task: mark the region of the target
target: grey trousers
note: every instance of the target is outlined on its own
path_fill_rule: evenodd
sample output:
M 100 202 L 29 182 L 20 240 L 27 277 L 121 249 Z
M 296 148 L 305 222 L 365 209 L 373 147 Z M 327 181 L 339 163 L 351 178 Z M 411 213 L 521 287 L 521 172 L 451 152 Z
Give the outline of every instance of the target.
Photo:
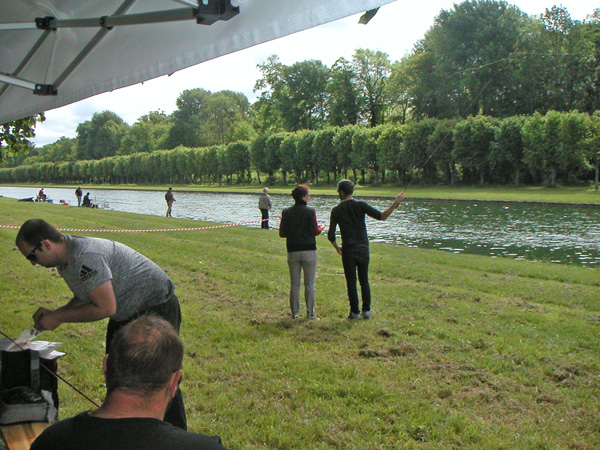
M 290 293 L 289 298 L 292 315 L 298 315 L 302 272 L 304 272 L 304 277 L 305 299 L 308 317 L 313 317 L 315 314 L 314 310 L 315 306 L 315 283 L 317 263 L 317 250 L 310 250 L 306 251 L 288 252 L 288 261 L 291 283 Z

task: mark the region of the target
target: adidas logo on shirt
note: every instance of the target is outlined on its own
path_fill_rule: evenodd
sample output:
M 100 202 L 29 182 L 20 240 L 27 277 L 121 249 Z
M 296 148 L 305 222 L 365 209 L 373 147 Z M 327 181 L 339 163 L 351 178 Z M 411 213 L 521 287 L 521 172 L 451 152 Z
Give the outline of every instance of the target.
M 80 279 L 82 282 L 87 280 L 97 274 L 97 270 L 93 269 L 90 268 L 83 264 L 79 275 Z

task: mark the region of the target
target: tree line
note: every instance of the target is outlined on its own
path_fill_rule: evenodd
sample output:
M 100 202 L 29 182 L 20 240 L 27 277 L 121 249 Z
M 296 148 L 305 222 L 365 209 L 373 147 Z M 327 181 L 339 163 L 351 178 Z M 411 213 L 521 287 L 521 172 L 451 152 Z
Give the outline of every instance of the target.
M 354 179 L 361 183 L 377 183 L 510 184 L 544 184 L 598 182 L 600 145 L 600 113 L 562 112 L 550 111 L 545 114 L 536 113 L 530 116 L 514 116 L 500 119 L 482 115 L 472 116 L 465 119 L 430 119 L 402 124 L 387 124 L 369 128 L 358 125 L 266 134 L 248 140 L 197 148 L 179 147 L 174 149 L 115 156 L 96 160 L 45 162 L 0 169 L 0 182 L 31 182 L 81 184 L 103 183 L 226 184 L 256 182 L 263 183 L 331 183 L 342 177 Z
M 436 135 L 454 136 L 456 124 L 490 122 L 493 129 L 506 120 L 518 122 L 517 129 L 537 114 L 581 112 L 591 117 L 600 107 L 600 10 L 595 10 L 583 21 L 572 20 L 566 8 L 553 6 L 538 16 L 528 16 L 513 5 L 498 0 L 468 0 L 438 14 L 433 25 L 408 55 L 393 64 L 386 53 L 358 48 L 350 61 L 340 57 L 330 68 L 317 59 L 284 65 L 275 54 L 259 65 L 261 76 L 254 86 L 259 99 L 251 105 L 244 93 L 230 91 L 210 92 L 200 88 L 183 91 L 177 100 L 177 108 L 171 115 L 156 110 L 141 117 L 131 127 L 112 111 L 99 112 L 77 127 L 77 138 L 62 138 L 41 148 L 32 148 L 2 166 L 15 168 L 19 166 L 62 162 L 65 167 L 90 165 L 92 161 L 111 157 L 117 160 L 146 160 L 151 157 L 136 154 L 187 149 L 214 149 L 214 154 L 223 155 L 230 145 L 246 142 L 257 153 L 268 151 L 255 149 L 256 143 L 280 138 L 291 147 L 289 135 L 308 142 L 311 136 L 339 134 L 338 129 L 351 129 L 353 134 L 369 136 L 390 129 L 404 130 L 409 143 L 415 130 L 435 130 Z M 387 159 L 401 177 L 414 176 L 425 181 L 518 183 L 544 179 L 540 173 L 533 175 L 524 158 L 509 156 L 521 164 L 519 179 L 497 174 L 505 172 L 509 155 L 485 154 L 486 158 L 497 162 L 482 163 L 482 152 L 491 151 L 484 139 L 480 147 L 447 138 L 439 144 L 444 148 L 451 146 L 455 154 L 440 173 L 432 167 L 442 154 L 449 158 L 453 151 L 436 150 L 435 155 L 420 161 L 422 150 L 397 150 L 398 155 L 413 155 Z M 347 144 L 344 151 L 354 152 L 353 163 L 362 178 L 368 173 L 376 183 L 390 178 L 378 168 L 379 162 L 369 156 L 369 145 L 364 145 L 365 155 L 361 156 Z M 286 156 L 278 167 L 253 155 L 253 172 L 263 172 L 273 179 L 276 174 L 286 181 L 289 174 L 299 177 L 292 157 Z M 212 155 L 211 168 L 192 176 L 182 174 L 181 179 L 237 180 L 249 177 L 248 172 L 217 173 Z M 301 172 L 333 175 L 339 169 L 310 162 Z M 565 177 L 557 169 L 554 179 L 586 179 L 581 164 L 569 163 L 574 172 Z M 336 163 L 344 170 L 349 161 Z M 420 166 L 421 174 L 412 174 Z

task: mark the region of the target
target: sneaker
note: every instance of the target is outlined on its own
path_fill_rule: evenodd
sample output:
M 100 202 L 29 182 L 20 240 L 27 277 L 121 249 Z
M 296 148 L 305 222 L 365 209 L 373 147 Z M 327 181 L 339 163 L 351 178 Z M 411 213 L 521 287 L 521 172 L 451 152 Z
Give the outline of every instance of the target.
M 319 316 L 318 318 L 317 316 L 313 314 L 314 315 L 307 315 L 307 319 L 312 320 L 319 320 Z
M 293 319 L 297 319 L 299 317 L 298 314 L 292 314 L 291 317 Z
M 360 313 L 350 313 L 348 317 L 349 320 L 359 320 L 361 317 Z
M 367 320 L 371 318 L 371 311 L 369 310 L 367 311 L 363 311 L 362 313 L 363 319 Z

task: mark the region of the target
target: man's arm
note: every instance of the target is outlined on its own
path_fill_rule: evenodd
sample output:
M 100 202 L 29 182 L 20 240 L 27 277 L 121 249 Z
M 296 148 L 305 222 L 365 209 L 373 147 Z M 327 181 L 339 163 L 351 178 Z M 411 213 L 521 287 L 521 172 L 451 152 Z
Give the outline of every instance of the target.
M 398 208 L 399 204 L 403 201 L 405 194 L 403 190 L 401 193 L 397 195 L 393 202 L 387 209 L 382 212 L 382 216 L 381 220 L 385 221 L 391 214 L 394 210 Z
M 53 330 L 63 323 L 91 322 L 101 320 L 113 316 L 116 311 L 116 300 L 112 286 L 112 282 L 109 280 L 88 292 L 90 303 L 86 303 L 76 298 L 72 299 L 65 305 L 54 310 L 50 310 L 45 308 L 39 308 L 33 316 L 35 328 L 40 331 L 47 330 Z
M 334 241 L 330 241 L 333 246 L 337 252 L 341 257 L 342 254 L 342 247 L 339 246 L 335 240 Z
M 342 247 L 339 246 L 336 241 L 336 235 L 337 221 L 334 215 L 333 210 L 330 216 L 330 223 L 328 233 L 327 235 L 328 239 L 331 243 L 339 255 L 342 255 Z
M 282 238 L 288 237 L 286 235 L 285 225 L 284 218 L 285 217 L 282 212 L 282 216 L 280 220 L 279 232 L 279 236 Z
M 323 231 L 324 227 L 323 225 L 319 225 L 317 220 L 316 213 L 317 212 L 314 212 L 313 219 L 313 226 L 315 231 L 315 235 L 318 235 Z

